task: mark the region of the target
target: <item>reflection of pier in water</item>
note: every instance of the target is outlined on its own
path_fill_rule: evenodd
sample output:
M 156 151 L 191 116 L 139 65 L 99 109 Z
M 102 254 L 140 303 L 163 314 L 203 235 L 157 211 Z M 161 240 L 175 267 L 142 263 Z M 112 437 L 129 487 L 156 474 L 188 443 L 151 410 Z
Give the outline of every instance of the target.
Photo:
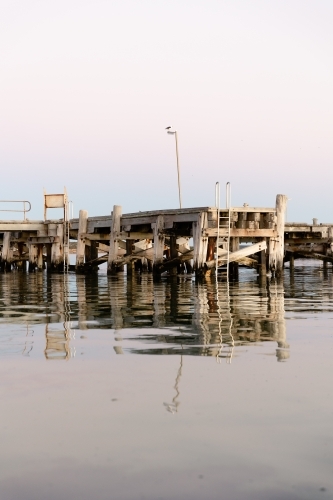
M 153 332 L 145 329 L 143 333 L 136 332 L 130 337 L 126 336 L 126 344 L 130 340 L 142 343 L 139 347 L 129 347 L 125 349 L 140 354 L 182 354 L 215 356 L 230 359 L 235 346 L 246 345 L 266 341 L 276 341 L 278 345 L 277 356 L 280 361 L 288 356 L 284 315 L 284 288 L 275 284 L 262 288 L 252 283 L 239 283 L 229 288 L 227 283 L 218 283 L 218 289 L 215 281 L 196 282 L 184 279 L 177 282 L 154 283 L 150 280 L 143 280 L 131 281 L 127 290 L 120 286 L 113 286 L 110 291 L 112 315 L 112 328 L 119 329 L 153 327 Z
M 102 329 L 115 330 L 114 349 L 117 353 L 203 355 L 230 360 L 237 347 L 267 341 L 274 341 L 278 343 L 277 357 L 280 361 L 288 356 L 284 315 L 284 286 L 273 282 L 261 287 L 259 283 L 241 281 L 232 285 L 212 279 L 199 282 L 183 277 L 154 282 L 150 275 L 133 276 L 127 279 L 125 274 L 114 277 L 74 275 L 12 274 L 2 276 L 2 285 L 0 289 L 0 323 L 19 323 L 27 325 L 46 323 L 45 332 L 46 343 L 44 354 L 49 359 L 68 359 L 75 354 L 74 345 L 75 330 Z

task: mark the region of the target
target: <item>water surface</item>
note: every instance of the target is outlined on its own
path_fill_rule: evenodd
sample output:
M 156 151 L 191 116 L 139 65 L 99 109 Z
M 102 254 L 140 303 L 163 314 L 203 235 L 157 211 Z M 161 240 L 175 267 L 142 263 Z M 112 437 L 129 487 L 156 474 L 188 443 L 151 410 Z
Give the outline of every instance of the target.
M 0 433 L 0 499 L 76 499 L 221 499 L 302 499 L 333 498 L 333 432 L 332 365 L 333 271 L 301 262 L 292 273 L 286 268 L 283 281 L 258 282 L 252 271 L 241 271 L 239 283 L 229 284 L 212 278 L 200 283 L 186 275 L 154 283 L 150 275 L 139 275 L 129 279 L 121 273 L 116 277 L 9 273 L 0 275 L 0 386 L 1 408 Z

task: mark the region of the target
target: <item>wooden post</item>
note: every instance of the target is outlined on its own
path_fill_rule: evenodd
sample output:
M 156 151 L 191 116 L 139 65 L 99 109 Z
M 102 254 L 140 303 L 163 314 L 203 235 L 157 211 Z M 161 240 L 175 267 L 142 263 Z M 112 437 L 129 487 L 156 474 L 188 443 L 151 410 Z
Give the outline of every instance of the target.
M 21 271 L 25 271 L 26 269 L 26 261 L 22 258 L 22 260 L 19 260 L 16 265 L 18 270 Z M 24 243 L 20 242 L 22 243 L 18 243 L 18 253 L 19 257 L 24 257 L 23 256 Z
M 229 265 L 229 275 L 232 279 L 237 281 L 239 277 L 239 266 L 237 262 L 231 262 Z M 239 238 L 237 237 L 232 237 L 234 238 L 230 238 L 230 252 L 235 252 L 239 250 Z
M 47 271 L 50 271 L 51 269 L 51 261 L 52 245 L 50 244 L 46 244 L 46 263 Z
M 259 252 L 258 251 L 258 256 L 259 260 L 258 264 L 259 282 L 261 287 L 262 287 L 266 286 L 267 280 L 267 266 L 266 268 L 267 258 L 266 252 L 267 251 L 263 250 Z
M 147 273 L 148 273 L 148 262 L 147 258 L 144 257 L 141 259 L 142 263 L 142 272 Z
M 155 274 L 159 274 L 158 266 L 163 263 L 164 247 L 165 242 L 164 229 L 164 220 L 162 216 L 157 216 L 157 218 L 153 228 L 154 240 L 154 249 L 153 272 Z
M 64 259 L 63 243 L 64 241 L 64 227 L 62 223 L 56 224 L 56 234 L 58 238 L 58 241 L 53 243 L 51 249 L 51 270 L 56 272 L 63 271 Z
M 2 266 L 1 266 L 3 271 L 11 271 L 11 265 L 12 257 L 13 253 L 11 247 L 11 233 L 9 232 L 4 232 L 3 238 L 2 257 Z
M 329 242 L 328 240 L 329 246 L 329 248 L 330 252 L 329 252 L 332 257 L 333 253 L 333 228 L 332 226 L 328 228 L 328 234 Z M 333 267 L 333 263 L 332 261 L 332 265 Z
M 208 237 L 204 235 L 204 230 L 208 227 L 207 212 L 201 212 L 198 216 L 197 222 L 193 222 L 193 242 L 194 246 L 193 265 L 196 275 L 203 275 L 205 272 L 205 267 L 207 252 L 208 241 Z
M 108 259 L 108 263 L 107 274 L 113 274 L 117 272 L 117 269 L 115 263 L 118 257 L 118 245 L 121 222 L 122 208 L 123 207 L 116 205 L 113 208 L 111 227 L 110 236 L 110 247 Z
M 76 257 L 76 267 L 75 265 L 76 272 L 82 271 L 84 267 L 85 253 L 85 242 L 81 235 L 87 233 L 88 213 L 86 210 L 79 210 L 79 224 L 77 240 Z
M 170 235 L 170 259 L 174 259 L 174 258 L 178 257 L 178 252 L 176 240 L 177 242 L 177 240 L 176 236 L 172 235 L 171 237 Z M 177 265 L 171 268 L 169 272 L 171 274 L 169 275 L 176 276 L 177 274 Z
M 277 225 L 277 231 L 276 254 L 276 272 L 277 276 L 281 275 L 283 271 L 284 247 L 284 236 L 285 216 L 287 205 L 287 201 L 288 199 L 286 195 L 277 195 L 276 200 Z
M 134 244 L 135 240 L 131 239 L 127 239 L 126 242 L 126 256 L 128 256 L 132 255 L 132 245 Z M 127 263 L 127 275 L 130 276 L 133 274 L 134 270 L 134 261 L 131 261 Z
M 217 238 L 213 237 L 208 237 L 207 249 L 206 262 L 210 262 L 214 260 L 215 258 L 215 254 L 214 256 L 215 251 L 215 247 L 217 252 L 217 246 L 216 248 L 217 242 Z M 212 269 L 207 270 L 206 274 L 210 274 L 213 272 L 215 272 L 216 268 L 214 267 L 210 268 Z
M 92 240 L 91 239 L 90 246 L 86 245 L 85 246 L 85 261 L 86 263 L 93 260 L 98 258 L 98 246 L 96 241 Z
M 290 253 L 290 257 L 289 264 L 290 270 L 291 272 L 294 271 L 294 255 L 291 251 Z
M 37 265 L 38 271 L 43 271 L 43 244 L 39 244 L 38 246 L 37 244 Z
M 260 277 L 261 276 L 265 276 L 265 278 L 267 273 L 266 262 L 266 252 L 267 251 L 263 250 L 258 253 L 259 259 L 259 264 L 258 269 Z
M 38 263 L 38 246 L 39 245 L 30 243 L 29 246 L 29 263 L 28 268 L 29 272 L 33 272 L 36 268 Z
M 284 248 L 284 236 L 285 214 L 287 206 L 287 202 L 288 198 L 284 195 L 277 195 L 276 200 L 276 230 L 277 234 L 276 238 L 270 238 L 269 251 L 269 265 L 270 269 L 273 273 L 275 272 L 278 277 L 282 275 L 283 270 Z

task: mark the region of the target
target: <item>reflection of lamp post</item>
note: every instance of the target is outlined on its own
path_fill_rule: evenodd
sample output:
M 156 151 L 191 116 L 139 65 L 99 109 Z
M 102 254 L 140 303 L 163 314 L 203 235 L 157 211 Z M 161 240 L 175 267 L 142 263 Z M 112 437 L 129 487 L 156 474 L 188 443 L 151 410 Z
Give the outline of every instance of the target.
M 180 403 L 178 400 L 180 393 L 178 385 L 179 385 L 180 378 L 182 374 L 183 358 L 181 354 L 180 365 L 177 374 L 175 382 L 174 389 L 176 390 L 176 394 L 172 400 L 172 403 L 163 403 L 163 404 L 166 408 L 167 411 L 173 414 L 178 412 L 178 407 Z
M 182 208 L 181 197 L 180 177 L 179 155 L 178 152 L 178 141 L 177 130 L 171 130 L 171 126 L 167 126 L 166 129 L 168 134 L 175 135 L 176 151 L 177 169 L 178 181 L 179 201 L 180 208 Z

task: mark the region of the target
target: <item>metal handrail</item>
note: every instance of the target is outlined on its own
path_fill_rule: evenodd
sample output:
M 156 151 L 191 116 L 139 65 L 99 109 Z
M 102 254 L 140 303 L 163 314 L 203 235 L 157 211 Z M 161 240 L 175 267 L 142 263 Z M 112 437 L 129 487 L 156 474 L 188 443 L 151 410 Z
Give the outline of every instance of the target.
M 29 201 L 25 200 L 0 200 L 0 203 L 23 203 L 23 210 L 15 209 L 0 209 L 1 212 L 9 212 L 24 213 L 24 220 L 26 220 L 26 212 L 29 212 L 31 209 L 31 204 Z M 28 208 L 26 208 L 26 204 L 28 204 Z

